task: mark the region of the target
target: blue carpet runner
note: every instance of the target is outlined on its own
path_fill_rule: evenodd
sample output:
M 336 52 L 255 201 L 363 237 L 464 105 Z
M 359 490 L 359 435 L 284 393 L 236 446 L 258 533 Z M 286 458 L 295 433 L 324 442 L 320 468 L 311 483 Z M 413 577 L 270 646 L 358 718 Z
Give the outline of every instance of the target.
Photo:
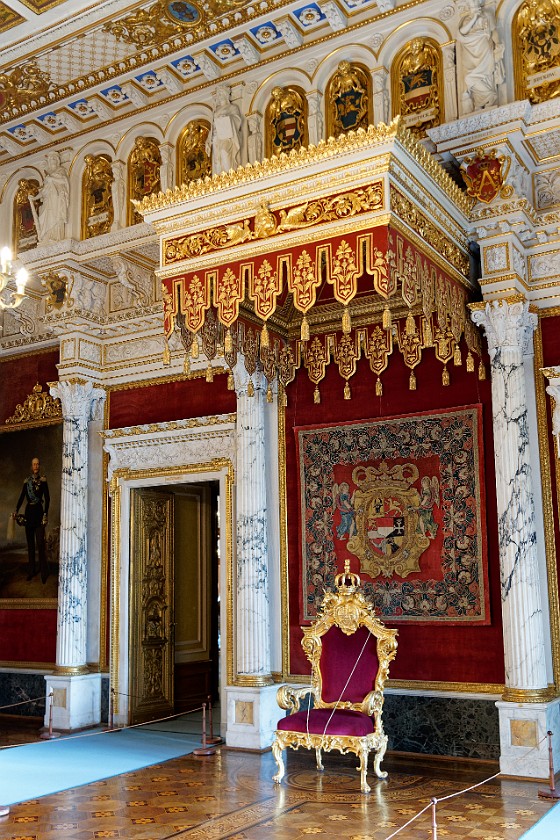
M 537 823 L 521 836 L 520 840 L 558 840 L 560 837 L 560 803 L 558 803 L 547 812 Z
M 0 805 L 10 805 L 87 784 L 189 754 L 200 744 L 200 739 L 172 733 L 149 731 L 135 728 L 108 733 L 33 743 L 0 751 Z

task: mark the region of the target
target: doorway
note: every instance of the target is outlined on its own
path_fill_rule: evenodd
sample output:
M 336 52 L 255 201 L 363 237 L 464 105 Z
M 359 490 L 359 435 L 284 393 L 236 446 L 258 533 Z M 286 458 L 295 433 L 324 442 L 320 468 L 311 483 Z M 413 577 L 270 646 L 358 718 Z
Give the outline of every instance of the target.
M 219 699 L 219 618 L 220 603 L 219 582 L 219 482 L 181 483 L 131 490 L 130 610 L 129 636 L 130 644 L 130 720 L 135 723 L 197 708 L 210 697 L 213 703 Z

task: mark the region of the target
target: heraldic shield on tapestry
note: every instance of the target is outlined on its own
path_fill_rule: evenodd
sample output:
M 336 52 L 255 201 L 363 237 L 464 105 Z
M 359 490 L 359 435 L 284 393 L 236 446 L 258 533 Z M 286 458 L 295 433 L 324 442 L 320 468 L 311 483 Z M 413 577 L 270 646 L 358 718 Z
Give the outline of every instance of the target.
M 477 406 L 436 413 L 297 430 L 301 508 L 302 582 L 302 620 L 313 620 L 325 591 L 331 588 L 338 568 L 349 558 L 353 568 L 359 560 L 359 572 L 366 592 L 382 618 L 396 620 L 488 623 L 489 619 L 486 548 L 482 475 L 481 408 Z

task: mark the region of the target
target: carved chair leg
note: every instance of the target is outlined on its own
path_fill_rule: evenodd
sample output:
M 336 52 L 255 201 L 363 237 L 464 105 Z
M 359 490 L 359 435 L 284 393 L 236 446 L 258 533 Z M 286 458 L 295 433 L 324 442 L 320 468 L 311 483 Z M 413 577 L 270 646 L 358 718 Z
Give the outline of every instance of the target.
M 279 742 L 276 737 L 272 744 L 272 752 L 278 768 L 278 772 L 273 776 L 273 781 L 278 784 L 280 783 L 284 775 L 285 770 L 283 758 L 283 752 Z
M 388 774 L 387 771 L 383 771 L 379 768 L 383 759 L 387 748 L 388 740 L 388 736 L 384 735 L 381 740 L 379 748 L 377 749 L 374 761 L 374 770 L 377 777 L 381 779 L 386 778 Z
M 323 771 L 324 769 L 322 762 L 321 747 L 316 747 L 316 756 L 317 768 L 319 771 Z
M 367 774 L 368 760 L 369 750 L 364 747 L 359 751 L 358 755 L 360 762 L 358 769 L 361 775 L 361 789 L 362 793 L 369 793 L 371 789 L 367 782 Z

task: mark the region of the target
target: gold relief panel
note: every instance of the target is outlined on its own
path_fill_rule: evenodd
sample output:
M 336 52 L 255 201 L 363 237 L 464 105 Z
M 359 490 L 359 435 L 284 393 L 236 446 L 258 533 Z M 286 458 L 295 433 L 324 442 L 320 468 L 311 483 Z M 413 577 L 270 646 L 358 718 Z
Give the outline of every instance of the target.
M 328 83 L 326 93 L 327 111 L 326 116 L 327 136 L 337 137 L 351 130 L 366 129 L 373 122 L 371 100 L 371 76 L 364 66 L 344 60 L 339 63 L 337 70 Z
M 13 212 L 13 251 L 17 254 L 35 247 L 38 241 L 36 221 L 37 221 L 35 206 L 30 202 L 30 196 L 36 196 L 40 187 L 39 182 L 35 179 L 20 179 L 14 199 Z
M 394 61 L 391 71 L 391 78 L 393 109 L 393 116 L 401 115 L 405 126 L 418 138 L 424 137 L 427 129 L 437 126 L 444 121 L 444 103 L 442 79 L 442 65 L 441 52 L 436 42 L 428 38 L 415 38 L 402 49 Z
M 266 109 L 266 153 L 268 157 L 278 157 L 282 152 L 287 153 L 293 150 L 298 150 L 308 145 L 307 122 L 307 101 L 304 91 L 298 86 L 277 87 L 272 89 L 271 98 Z
M 59 5 L 66 0 L 20 0 L 23 4 L 37 14 L 41 14 L 46 11 Z
M 135 141 L 135 146 L 129 157 L 128 168 L 129 201 L 128 220 L 129 225 L 143 222 L 143 216 L 137 212 L 131 202 L 136 201 L 141 201 L 148 196 L 159 193 L 161 189 L 160 175 L 161 161 L 161 155 L 158 142 L 152 137 L 138 137 Z
M 85 168 L 82 179 L 82 239 L 88 239 L 109 232 L 113 223 L 114 215 L 112 193 L 113 174 L 111 160 L 106 154 L 95 155 L 85 155 Z
M 188 123 L 181 135 L 177 148 L 177 161 L 178 183 L 182 184 L 212 175 L 211 159 L 208 146 L 208 141 L 210 130 L 210 123 L 205 120 L 195 120 Z
M 0 3 L 0 32 L 5 31 L 20 23 L 25 21 L 25 18 L 4 3 Z
M 514 58 L 515 72 L 516 97 L 520 99 L 528 98 L 532 102 L 538 103 L 558 96 L 560 92 L 560 0 L 526 0 L 519 8 L 514 19 L 512 29 L 512 43 L 516 46 Z

